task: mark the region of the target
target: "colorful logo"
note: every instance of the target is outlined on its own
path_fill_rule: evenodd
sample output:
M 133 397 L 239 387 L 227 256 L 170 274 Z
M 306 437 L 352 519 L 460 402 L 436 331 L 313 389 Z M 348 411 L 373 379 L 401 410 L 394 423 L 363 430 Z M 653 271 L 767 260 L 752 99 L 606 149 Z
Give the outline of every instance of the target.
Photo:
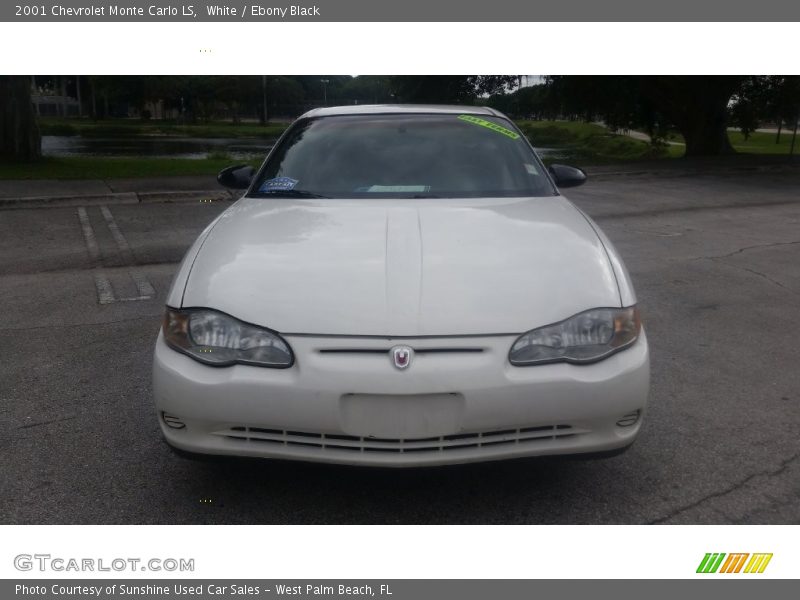
M 413 354 L 413 350 L 407 346 L 396 346 L 391 349 L 394 366 L 398 369 L 402 370 L 407 368 L 410 364 Z
M 697 573 L 763 573 L 770 561 L 773 555 L 772 553 L 732 553 L 728 554 L 722 553 L 706 553 L 696 570 Z

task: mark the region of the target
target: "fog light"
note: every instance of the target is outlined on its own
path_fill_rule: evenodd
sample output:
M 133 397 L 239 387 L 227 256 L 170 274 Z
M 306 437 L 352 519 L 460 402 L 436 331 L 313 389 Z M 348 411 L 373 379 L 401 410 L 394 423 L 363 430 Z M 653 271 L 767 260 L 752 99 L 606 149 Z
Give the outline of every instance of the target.
M 173 429 L 182 429 L 186 427 L 185 423 L 182 422 L 179 418 L 168 414 L 162 411 L 162 418 L 165 424 L 169 427 Z
M 627 414 L 620 418 L 616 423 L 617 426 L 622 427 L 629 427 L 634 425 L 638 422 L 641 415 L 641 410 L 637 410 Z

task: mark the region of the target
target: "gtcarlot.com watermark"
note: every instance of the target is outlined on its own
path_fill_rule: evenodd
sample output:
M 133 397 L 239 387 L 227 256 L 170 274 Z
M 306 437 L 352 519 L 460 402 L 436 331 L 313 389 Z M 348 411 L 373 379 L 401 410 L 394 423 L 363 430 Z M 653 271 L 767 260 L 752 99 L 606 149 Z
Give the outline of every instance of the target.
M 155 572 L 193 572 L 195 568 L 195 560 L 183 558 L 136 558 L 132 557 L 118 558 L 55 557 L 49 554 L 20 554 L 14 557 L 14 567 L 19 571 L 60 572 L 140 572 L 144 571 Z

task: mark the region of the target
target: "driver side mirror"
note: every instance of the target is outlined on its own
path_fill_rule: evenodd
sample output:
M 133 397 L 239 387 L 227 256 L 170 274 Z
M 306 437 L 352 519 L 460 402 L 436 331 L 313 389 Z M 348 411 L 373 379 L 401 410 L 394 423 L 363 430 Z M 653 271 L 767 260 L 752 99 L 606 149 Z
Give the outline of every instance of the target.
M 548 169 L 554 181 L 559 188 L 575 187 L 584 184 L 587 179 L 586 173 L 581 169 L 570 166 L 558 164 L 552 164 Z
M 256 171 L 252 166 L 246 165 L 236 165 L 224 169 L 218 174 L 217 179 L 218 183 L 226 188 L 235 189 L 247 189 L 251 183 Z

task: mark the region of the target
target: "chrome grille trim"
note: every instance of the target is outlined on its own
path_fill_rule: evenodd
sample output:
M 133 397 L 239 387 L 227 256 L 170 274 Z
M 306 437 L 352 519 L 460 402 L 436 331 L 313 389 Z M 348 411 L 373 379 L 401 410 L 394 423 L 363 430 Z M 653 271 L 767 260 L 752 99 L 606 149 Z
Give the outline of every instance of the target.
M 322 348 L 317 351 L 321 354 L 388 354 L 392 351 L 390 347 L 383 348 L 357 348 Z M 482 353 L 486 349 L 478 347 L 437 347 L 435 348 L 412 348 L 416 354 L 453 353 Z
M 361 437 L 342 434 L 330 434 L 315 432 L 304 432 L 244 426 L 235 426 L 228 429 L 215 431 L 211 434 L 234 440 L 259 444 L 269 444 L 283 446 L 302 446 L 334 451 L 403 453 L 408 452 L 438 452 L 503 445 L 511 445 L 541 443 L 571 437 L 589 432 L 590 431 L 564 424 L 552 425 L 469 433 L 462 433 L 430 438 L 400 439 Z

